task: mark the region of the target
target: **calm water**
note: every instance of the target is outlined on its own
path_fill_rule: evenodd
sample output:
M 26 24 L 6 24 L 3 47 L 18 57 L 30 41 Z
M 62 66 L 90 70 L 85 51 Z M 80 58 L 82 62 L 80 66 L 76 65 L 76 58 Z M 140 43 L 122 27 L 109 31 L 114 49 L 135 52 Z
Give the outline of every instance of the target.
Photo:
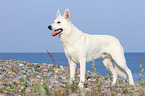
M 0 59 L 6 60 L 7 59 L 15 59 L 20 60 L 27 61 L 31 63 L 43 63 L 52 64 L 53 62 L 52 60 L 47 53 L 0 53 Z M 135 81 L 138 81 L 139 77 L 140 78 L 138 74 L 139 72 L 139 67 L 141 58 L 140 57 L 140 53 L 125 53 L 125 55 L 128 67 L 132 70 L 133 76 Z M 63 65 L 68 66 L 67 58 L 66 58 L 64 53 L 51 53 L 51 54 L 53 57 L 57 65 Z M 95 60 L 96 71 L 102 75 L 103 75 L 107 76 L 108 72 L 107 73 L 106 68 L 103 64 L 101 60 L 102 59 L 99 59 Z M 89 66 L 93 63 L 92 62 L 88 62 L 86 67 L 89 71 L 93 72 L 92 66 Z M 145 68 L 145 53 L 141 54 L 143 55 L 143 68 Z M 78 69 L 79 68 L 79 64 L 77 64 Z M 145 76 L 145 71 L 143 75 Z

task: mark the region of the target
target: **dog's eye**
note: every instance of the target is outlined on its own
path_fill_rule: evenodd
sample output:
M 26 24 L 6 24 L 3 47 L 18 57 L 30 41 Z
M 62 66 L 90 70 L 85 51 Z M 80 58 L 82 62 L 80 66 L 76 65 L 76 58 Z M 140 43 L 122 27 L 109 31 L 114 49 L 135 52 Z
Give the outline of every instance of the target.
M 59 21 L 56 23 L 60 24 L 62 22 Z

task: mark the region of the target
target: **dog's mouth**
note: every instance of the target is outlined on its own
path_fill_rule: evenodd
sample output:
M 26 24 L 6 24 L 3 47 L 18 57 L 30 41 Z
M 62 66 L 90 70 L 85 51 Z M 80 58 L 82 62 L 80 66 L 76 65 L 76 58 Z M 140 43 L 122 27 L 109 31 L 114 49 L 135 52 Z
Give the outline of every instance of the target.
M 52 33 L 52 36 L 56 36 L 61 34 L 63 30 L 64 29 L 61 28 L 57 29 L 53 32 L 55 33 Z

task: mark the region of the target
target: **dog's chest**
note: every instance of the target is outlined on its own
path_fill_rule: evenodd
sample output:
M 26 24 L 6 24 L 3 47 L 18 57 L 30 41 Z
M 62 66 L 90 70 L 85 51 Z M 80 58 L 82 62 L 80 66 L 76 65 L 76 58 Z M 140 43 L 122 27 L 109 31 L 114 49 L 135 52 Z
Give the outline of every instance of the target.
M 78 60 L 79 62 L 78 58 L 79 60 L 78 52 L 75 46 L 70 44 L 71 43 L 63 43 L 63 45 L 65 53 L 66 54 L 70 57 L 71 57 L 71 58 L 74 62 L 79 63 Z

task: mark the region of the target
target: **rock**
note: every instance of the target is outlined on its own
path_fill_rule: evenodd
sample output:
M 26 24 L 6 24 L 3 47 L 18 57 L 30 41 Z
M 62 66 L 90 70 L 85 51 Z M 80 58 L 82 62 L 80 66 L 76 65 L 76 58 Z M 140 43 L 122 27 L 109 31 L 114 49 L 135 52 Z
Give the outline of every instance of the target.
M 32 63 L 29 63 L 28 66 L 32 66 Z
M 65 90 L 59 89 L 60 96 L 61 95 L 63 95 L 64 91 Z
M 0 67 L 0 71 L 4 69 L 5 68 Z
M 31 82 L 36 82 L 36 80 L 34 79 L 32 79 Z
M 88 81 L 92 81 L 91 77 L 90 79 L 89 77 Z
M 13 65 L 9 65 L 9 67 L 13 67 Z
M 26 93 L 30 93 L 31 91 L 31 87 L 27 87 L 26 89 Z
M 20 67 L 24 66 L 24 64 L 19 64 Z
M 79 78 L 78 74 L 77 76 L 76 74 L 75 78 Z
M 49 90 L 50 93 L 53 94 L 55 93 L 55 90 Z
M 48 69 L 44 69 L 41 71 L 45 72 L 48 72 Z
M 77 96 L 77 94 L 76 93 L 72 93 L 68 96 Z M 82 94 L 82 96 L 83 96 L 83 95 Z
M 47 73 L 50 75 L 53 75 L 53 73 L 51 72 Z
M 53 68 L 53 70 L 56 70 L 56 68 Z
M 16 73 L 15 72 L 11 72 L 11 74 L 15 75 Z
M 39 79 L 42 77 L 39 75 L 35 76 Z
M 15 79 L 14 82 L 20 83 L 19 80 Z
M 3 76 L 4 75 L 0 75 L 0 80 Z

